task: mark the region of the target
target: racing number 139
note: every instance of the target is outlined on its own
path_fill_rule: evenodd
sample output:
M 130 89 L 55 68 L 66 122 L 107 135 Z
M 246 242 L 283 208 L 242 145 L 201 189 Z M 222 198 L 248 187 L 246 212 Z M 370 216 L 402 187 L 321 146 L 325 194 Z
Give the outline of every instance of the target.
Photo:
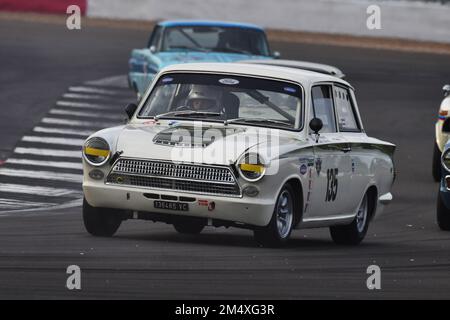
M 338 168 L 334 168 L 330 169 L 327 169 L 327 185 L 326 196 L 325 201 L 335 201 L 337 195 L 338 187 L 338 178 L 337 180 L 338 172 Z

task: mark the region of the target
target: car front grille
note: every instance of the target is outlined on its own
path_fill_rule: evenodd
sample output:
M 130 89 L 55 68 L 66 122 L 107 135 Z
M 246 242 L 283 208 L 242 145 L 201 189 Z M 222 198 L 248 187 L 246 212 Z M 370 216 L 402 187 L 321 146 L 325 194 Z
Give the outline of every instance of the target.
M 112 169 L 107 178 L 106 183 L 111 184 L 125 185 L 148 188 L 167 189 L 177 191 L 219 195 L 227 195 L 240 196 L 240 189 L 230 168 L 223 166 L 219 166 L 197 165 L 154 160 L 146 160 L 121 158 L 114 164 Z

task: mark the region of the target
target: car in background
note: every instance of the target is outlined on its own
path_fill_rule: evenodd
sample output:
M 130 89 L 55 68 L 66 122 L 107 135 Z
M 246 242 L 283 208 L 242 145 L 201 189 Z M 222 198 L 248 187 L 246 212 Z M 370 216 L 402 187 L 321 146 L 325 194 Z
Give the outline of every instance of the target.
M 443 148 L 443 151 L 441 159 L 441 167 L 440 184 L 437 202 L 436 215 L 437 213 L 437 223 L 441 230 L 450 231 L 450 141 L 448 141 Z
M 129 62 L 128 84 L 137 93 L 138 97 L 142 96 L 155 75 L 161 68 L 173 64 L 196 62 L 232 62 L 240 60 L 263 59 L 272 59 L 279 56 L 278 52 L 271 53 L 265 32 L 261 27 L 250 24 L 214 21 L 164 21 L 156 24 L 150 38 L 146 48 L 132 50 Z
M 123 220 L 138 219 L 170 223 L 180 233 L 199 234 L 205 226 L 246 228 L 253 231 L 256 241 L 263 246 L 278 246 L 286 243 L 294 228 L 329 227 L 332 239 L 338 244 L 357 245 L 365 237 L 370 223 L 393 198 L 390 191 L 395 177 L 393 158 L 395 145 L 367 136 L 360 117 L 353 87 L 347 82 L 334 76 L 291 68 L 232 63 L 194 63 L 173 65 L 160 71 L 138 105 L 130 104 L 126 109 L 129 119 L 127 124 L 98 131 L 86 140 L 83 147 L 83 220 L 87 231 L 94 236 L 113 236 Z
M 441 156 L 445 146 L 450 137 L 450 84 L 448 84 L 443 86 L 444 98 L 441 103 L 439 110 L 438 119 L 435 125 L 435 140 L 433 153 L 432 172 L 433 177 L 435 181 L 441 181 Z
M 341 70 L 336 67 L 330 65 L 318 63 L 304 61 L 290 60 L 285 60 L 281 59 L 271 60 L 266 59 L 264 60 L 256 60 L 238 61 L 238 63 L 255 64 L 265 65 L 276 66 L 291 68 L 312 71 L 325 74 L 334 76 L 342 79 L 346 76 Z

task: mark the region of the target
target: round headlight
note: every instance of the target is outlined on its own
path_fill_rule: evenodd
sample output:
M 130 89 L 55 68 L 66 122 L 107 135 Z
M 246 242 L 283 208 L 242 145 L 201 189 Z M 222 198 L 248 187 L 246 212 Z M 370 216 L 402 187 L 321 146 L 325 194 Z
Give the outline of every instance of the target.
M 262 159 L 259 155 L 255 154 L 246 154 L 240 158 L 237 164 L 237 167 L 240 174 L 244 179 L 250 182 L 254 182 L 260 180 L 264 175 L 266 168 L 264 163 Z
M 441 161 L 441 162 L 443 166 L 445 169 L 446 170 L 450 172 L 450 149 L 448 149 L 442 154 Z
M 110 156 L 110 148 L 107 142 L 103 138 L 95 137 L 86 141 L 83 148 L 83 154 L 86 161 L 90 164 L 94 166 L 100 166 L 106 163 Z

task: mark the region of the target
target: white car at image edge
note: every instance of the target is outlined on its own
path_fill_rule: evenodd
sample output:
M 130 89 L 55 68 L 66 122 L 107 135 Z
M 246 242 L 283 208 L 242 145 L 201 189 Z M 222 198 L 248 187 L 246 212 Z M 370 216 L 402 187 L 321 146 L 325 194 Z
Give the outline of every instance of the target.
M 138 106 L 131 104 L 125 109 L 130 119 L 127 124 L 98 131 L 88 138 L 83 147 L 83 189 L 84 193 L 83 220 L 88 232 L 96 236 L 113 236 L 124 219 L 139 219 L 171 223 L 179 233 L 199 234 L 205 226 L 246 228 L 252 230 L 258 243 L 265 246 L 278 246 L 287 242 L 293 229 L 304 228 L 329 227 L 332 239 L 338 244 L 359 244 L 365 236 L 370 223 L 393 198 L 390 191 L 395 177 L 393 158 L 395 145 L 367 136 L 364 130 L 353 88 L 348 82 L 330 75 L 284 67 L 249 64 L 200 63 L 174 65 L 161 70 L 143 96 Z
M 450 137 L 450 85 L 448 84 L 443 87 L 444 98 L 441 102 L 438 115 L 438 119 L 435 125 L 435 140 L 433 153 L 432 174 L 435 181 L 440 181 L 441 177 L 441 156 L 445 146 Z

